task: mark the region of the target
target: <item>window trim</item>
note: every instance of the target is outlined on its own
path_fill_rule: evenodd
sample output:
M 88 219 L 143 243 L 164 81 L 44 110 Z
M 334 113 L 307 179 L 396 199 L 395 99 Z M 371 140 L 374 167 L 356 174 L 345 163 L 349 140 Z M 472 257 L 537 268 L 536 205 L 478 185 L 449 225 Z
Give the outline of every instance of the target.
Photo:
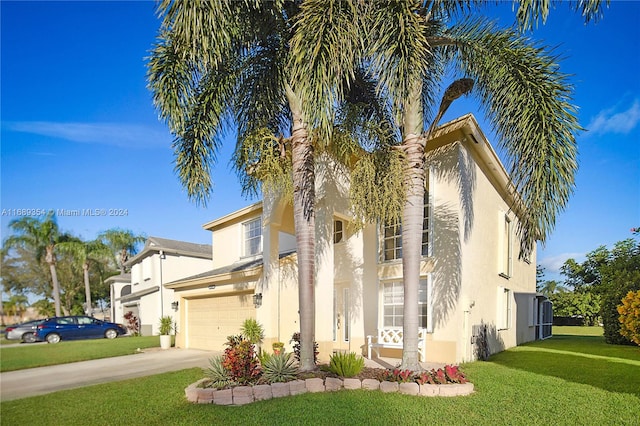
M 263 238 L 262 215 L 257 217 L 249 220 L 242 223 L 242 258 L 247 258 L 257 256 L 261 254 L 263 249 Z M 247 228 L 258 221 L 259 225 L 258 229 L 260 233 L 258 236 L 251 237 L 247 234 L 251 229 Z M 250 246 L 251 248 L 250 241 L 259 238 L 258 249 L 254 252 L 249 252 Z
M 501 224 L 501 240 L 499 245 L 500 249 L 500 267 L 499 276 L 508 279 L 513 276 L 513 219 L 508 214 L 504 214 Z
M 508 330 L 512 328 L 513 302 L 513 291 L 509 288 L 501 286 L 498 286 L 497 300 L 496 325 L 496 330 Z

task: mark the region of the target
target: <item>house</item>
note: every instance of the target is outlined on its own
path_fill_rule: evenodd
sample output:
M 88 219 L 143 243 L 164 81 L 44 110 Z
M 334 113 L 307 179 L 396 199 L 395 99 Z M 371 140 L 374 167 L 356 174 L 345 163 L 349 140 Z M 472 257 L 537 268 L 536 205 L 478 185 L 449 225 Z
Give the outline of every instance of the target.
M 422 361 L 454 363 L 472 360 L 544 336 L 542 321 L 548 306 L 536 291 L 535 249 L 527 258 L 520 258 L 516 235 L 518 198 L 510 185 L 509 176 L 473 116 L 467 115 L 441 126 L 429 146 L 428 194 L 425 198 L 425 221 L 420 296 L 420 353 Z M 245 318 L 256 318 L 265 328 L 264 347 L 279 340 L 290 345 L 291 335 L 299 330 L 296 244 L 292 208 L 278 197 L 266 197 L 262 201 L 203 225 L 204 229 L 212 231 L 213 268 L 209 271 L 165 284 L 179 302 L 180 329 L 175 342 L 179 347 L 223 350 L 227 335 L 238 334 Z M 316 166 L 316 336 L 321 360 L 327 360 L 334 351 L 348 351 L 370 356 L 401 357 L 403 300 L 401 239 L 398 226 L 371 224 L 354 231 L 348 200 L 348 172 L 327 160 L 320 159 Z
M 131 272 L 110 277 L 106 281 L 110 286 L 112 304 L 111 309 L 111 316 L 115 322 L 130 325 L 125 317 L 130 311 L 138 320 L 138 331 L 143 335 L 153 335 L 159 333 L 159 320 L 161 316 L 172 316 L 180 326 L 176 313 L 178 306 L 175 302 L 172 290 L 166 288 L 163 284 L 172 281 L 204 271 L 211 269 L 212 246 L 204 244 L 198 244 L 156 237 L 149 237 L 141 251 L 124 264 Z

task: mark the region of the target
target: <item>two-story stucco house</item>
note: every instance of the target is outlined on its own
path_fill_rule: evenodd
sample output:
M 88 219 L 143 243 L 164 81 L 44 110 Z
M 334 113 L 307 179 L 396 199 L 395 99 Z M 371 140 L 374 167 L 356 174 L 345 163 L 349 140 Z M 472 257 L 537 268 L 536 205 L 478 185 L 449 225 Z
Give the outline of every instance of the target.
M 468 115 L 441 126 L 429 146 L 428 190 L 425 202 L 420 299 L 420 352 L 423 361 L 455 363 L 477 359 L 484 347 L 490 353 L 541 337 L 551 330 L 541 322 L 548 304 L 536 293 L 535 251 L 526 259 L 521 259 L 516 235 L 518 199 L 509 184 L 509 176 L 473 117 Z M 227 335 L 238 334 L 245 318 L 256 318 L 265 328 L 265 347 L 278 340 L 289 344 L 293 333 L 299 331 L 298 292 L 294 230 L 292 208 L 277 198 L 266 198 L 262 201 L 205 224 L 204 228 L 212 232 L 213 250 L 213 270 L 165 284 L 179 302 L 180 329 L 176 341 L 179 347 L 223 350 Z M 348 197 L 348 173 L 330 162 L 319 160 L 316 166 L 316 337 L 322 361 L 335 351 L 350 351 L 369 356 L 401 357 L 403 312 L 402 249 L 398 225 L 371 224 L 356 232 L 352 226 Z
M 130 273 L 110 277 L 106 282 L 111 285 L 112 317 L 116 322 L 127 325 L 126 315 L 129 311 L 139 320 L 139 332 L 143 335 L 159 334 L 159 320 L 161 316 L 172 316 L 180 328 L 179 318 L 176 313 L 179 308 L 174 299 L 173 290 L 166 288 L 163 284 L 188 276 L 211 269 L 212 261 L 212 249 L 211 245 L 186 242 L 156 237 L 149 237 L 141 251 L 125 263 L 126 267 L 130 269 Z

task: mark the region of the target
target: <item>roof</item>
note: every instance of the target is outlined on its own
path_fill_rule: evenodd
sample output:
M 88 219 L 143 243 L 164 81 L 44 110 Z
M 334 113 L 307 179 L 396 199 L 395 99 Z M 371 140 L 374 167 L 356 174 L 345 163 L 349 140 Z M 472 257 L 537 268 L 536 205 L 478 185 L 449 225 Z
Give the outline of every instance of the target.
M 137 300 L 146 295 L 159 291 L 159 286 L 155 286 L 141 290 L 137 292 L 131 293 L 116 299 L 117 302 L 118 300 L 123 303 L 130 302 L 130 301 Z
M 129 273 L 124 273 L 126 274 L 122 274 L 111 276 L 104 280 L 105 283 L 109 283 L 124 282 L 130 283 L 131 279 L 131 274 Z
M 152 254 L 162 251 L 167 254 L 173 254 L 208 259 L 212 259 L 212 245 L 192 243 L 183 241 L 167 239 L 158 237 L 148 237 L 144 247 L 142 251 L 127 261 L 125 265 L 130 266 L 138 262 L 142 259 Z
M 261 256 L 249 260 L 241 261 L 205 272 L 201 273 L 164 284 L 168 288 L 182 287 L 189 284 L 199 281 L 204 281 L 215 278 L 236 273 L 247 273 L 258 268 L 262 268 L 263 264 L 263 257 Z M 295 253 L 295 251 L 289 251 L 280 254 L 279 257 L 281 259 Z

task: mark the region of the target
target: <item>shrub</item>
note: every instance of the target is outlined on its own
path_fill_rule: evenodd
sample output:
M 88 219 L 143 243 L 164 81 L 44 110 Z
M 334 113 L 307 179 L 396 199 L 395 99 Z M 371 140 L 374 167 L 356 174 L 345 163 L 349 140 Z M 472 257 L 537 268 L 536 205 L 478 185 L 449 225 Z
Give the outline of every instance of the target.
M 227 344 L 228 348 L 225 349 L 224 356 L 222 364 L 227 371 L 232 380 L 242 385 L 251 383 L 259 377 L 261 373 L 257 357 L 256 357 L 253 344 L 245 339 L 238 342 L 238 336 L 229 336 Z
M 294 357 L 299 363 L 300 359 L 300 334 L 301 333 L 298 332 L 294 333 L 290 342 L 294 343 L 293 344 Z M 319 353 L 318 348 L 318 344 L 315 340 L 314 343 L 314 364 L 317 364 L 317 357 Z
M 160 318 L 159 325 L 159 331 L 160 335 L 170 335 L 172 331 L 174 328 L 173 320 L 171 316 L 163 316 Z
M 405 383 L 413 381 L 414 373 L 410 370 L 401 370 L 396 368 L 396 369 L 386 371 L 381 380 L 393 382 Z
M 223 356 L 216 356 L 211 358 L 209 362 L 211 367 L 204 371 L 206 375 L 210 381 L 208 384 L 209 387 L 213 387 L 217 389 L 221 389 L 231 385 L 236 384 L 235 383 L 230 376 L 228 370 L 224 367 L 223 362 Z
M 250 342 L 253 344 L 259 345 L 264 338 L 264 329 L 260 323 L 256 319 L 249 318 L 244 321 L 241 330 L 242 335 Z
M 294 380 L 297 376 L 298 370 L 295 365 L 290 353 L 280 353 L 282 354 L 266 355 L 262 358 L 262 378 L 265 382 L 270 383 L 286 382 Z
M 124 316 L 124 318 L 126 321 L 126 326 L 130 334 L 134 336 L 138 336 L 140 332 L 139 329 L 139 321 L 132 311 L 128 311 Z
M 618 320 L 621 324 L 620 329 L 620 334 L 640 346 L 640 290 L 635 292 L 631 291 L 622 299 L 622 304 L 617 307 L 617 310 L 620 315 Z
M 448 383 L 467 383 L 466 377 L 460 370 L 458 366 L 446 365 L 444 370 Z
M 330 359 L 329 370 L 334 373 L 342 377 L 353 377 L 360 373 L 364 367 L 364 359 L 360 356 L 358 356 L 354 353 L 345 353 L 339 352 L 332 355 Z

